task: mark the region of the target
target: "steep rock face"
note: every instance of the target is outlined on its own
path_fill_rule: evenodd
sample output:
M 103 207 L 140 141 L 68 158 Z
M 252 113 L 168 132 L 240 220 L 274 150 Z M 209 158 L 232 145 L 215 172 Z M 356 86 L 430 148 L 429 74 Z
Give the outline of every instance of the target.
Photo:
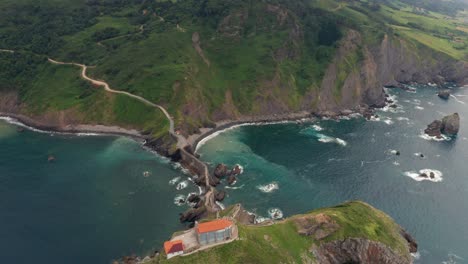
M 402 256 L 389 248 L 389 247 L 381 243 L 359 238 L 347 238 L 346 240 L 334 241 L 317 246 L 313 246 L 310 251 L 313 253 L 318 263 L 323 264 L 361 263 L 362 264 L 372 264 L 376 263 L 383 264 L 407 264 L 412 263 L 410 256 Z
M 459 113 L 454 113 L 454 114 L 446 116 L 442 119 L 442 126 L 443 124 L 442 130 L 441 132 L 447 135 L 451 135 L 450 136 L 458 134 L 460 126 L 460 118 L 458 114 Z

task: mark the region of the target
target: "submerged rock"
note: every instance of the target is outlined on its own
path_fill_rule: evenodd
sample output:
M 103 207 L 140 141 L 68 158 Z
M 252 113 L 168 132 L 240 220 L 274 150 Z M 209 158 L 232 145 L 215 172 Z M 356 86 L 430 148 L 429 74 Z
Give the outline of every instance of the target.
M 443 99 L 448 100 L 450 96 L 450 90 L 446 89 L 442 90 L 441 89 L 438 93 L 438 96 Z
M 238 165 L 237 165 L 232 169 L 231 174 L 231 175 L 235 175 L 234 176 L 238 175 L 242 173 L 242 170 L 240 166 Z
M 423 132 L 432 137 L 440 137 L 441 135 L 442 125 L 442 121 L 438 120 L 436 120 L 427 126 L 427 128 Z
M 56 160 L 56 159 L 53 155 L 49 155 L 48 157 L 48 161 L 49 163 L 57 161 Z

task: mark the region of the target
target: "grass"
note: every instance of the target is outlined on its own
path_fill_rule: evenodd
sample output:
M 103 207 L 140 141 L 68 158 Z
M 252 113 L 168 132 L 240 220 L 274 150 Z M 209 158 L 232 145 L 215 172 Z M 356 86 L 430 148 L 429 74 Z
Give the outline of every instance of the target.
M 349 202 L 339 206 L 314 210 L 306 215 L 326 214 L 334 219 L 341 228 L 323 241 L 316 241 L 311 237 L 299 235 L 293 219 L 305 215 L 298 215 L 269 226 L 252 226 L 238 225 L 241 239 L 225 245 L 215 247 L 198 253 L 183 257 L 176 257 L 166 261 L 164 254 L 160 256 L 159 263 L 305 263 L 314 261 L 314 256 L 308 252 L 313 244 L 318 245 L 322 243 L 349 238 L 363 238 L 383 243 L 402 255 L 409 258 L 406 242 L 399 234 L 399 227 L 391 218 L 380 211 L 362 202 Z

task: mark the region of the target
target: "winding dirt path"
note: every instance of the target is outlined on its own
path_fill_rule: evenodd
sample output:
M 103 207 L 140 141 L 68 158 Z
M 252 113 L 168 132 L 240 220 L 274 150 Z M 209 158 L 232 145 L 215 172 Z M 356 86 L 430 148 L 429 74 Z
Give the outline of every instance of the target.
M 169 129 L 169 133 L 176 137 L 178 142 L 177 143 L 178 148 L 182 149 L 188 144 L 186 138 L 174 132 L 174 121 L 172 117 L 165 108 L 157 104 L 153 103 L 146 99 L 140 96 L 129 93 L 129 92 L 117 90 L 112 89 L 109 84 L 103 81 L 93 79 L 88 76 L 87 73 L 88 66 L 83 64 L 67 62 L 62 62 L 58 61 L 48 58 L 48 61 L 54 64 L 61 65 L 71 65 L 81 67 L 82 71 L 81 72 L 81 77 L 86 80 L 92 83 L 92 84 L 104 87 L 105 91 L 112 93 L 118 94 L 122 94 L 140 101 L 147 105 L 160 109 L 164 114 L 169 121 L 170 125 Z

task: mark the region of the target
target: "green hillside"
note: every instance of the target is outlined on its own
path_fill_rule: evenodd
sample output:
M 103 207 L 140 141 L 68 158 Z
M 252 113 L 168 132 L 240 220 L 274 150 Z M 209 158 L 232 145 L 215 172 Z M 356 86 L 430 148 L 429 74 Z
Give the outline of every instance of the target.
M 455 2 L 447 8 L 433 1 L 387 0 L 340 1 L 336 0 L 269 0 L 265 1 L 243 0 L 190 0 L 168 1 L 118 0 L 96 0 L 68 1 L 48 0 L 34 1 L 30 0 L 12 1 L 0 2 L 0 48 L 14 50 L 27 61 L 28 72 L 6 69 L 12 62 L 9 55 L 0 55 L 2 69 L 0 90 L 17 91 L 26 113 L 33 111 L 39 113 L 70 109 L 84 121 L 144 128 L 159 136 L 165 133 L 163 116 L 138 104 L 132 100 L 109 96 L 89 88 L 88 84 L 79 80 L 72 69 L 58 69 L 47 64 L 44 58 L 49 57 L 63 61 L 83 63 L 94 66 L 88 70 L 93 78 L 105 80 L 115 89 L 127 91 L 144 97 L 151 101 L 165 106 L 185 133 L 190 134 L 202 126 L 211 126 L 214 121 L 239 115 L 269 112 L 269 103 L 274 102 L 277 111 L 297 111 L 303 107 L 303 99 L 320 91 L 325 72 L 332 61 L 343 38 L 351 29 L 361 33 L 365 46 L 378 45 L 386 34 L 424 46 L 457 60 L 467 60 L 468 27 L 463 4 Z M 363 60 L 363 51 L 361 46 L 347 58 L 348 63 L 338 65 L 337 80 L 333 94 L 338 101 L 346 77 L 357 70 L 356 66 Z M 90 104 L 95 111 L 89 112 Z
M 155 263 L 311 263 L 315 258 L 309 251 L 314 245 L 319 246 L 324 243 L 351 238 L 362 238 L 382 243 L 404 258 L 410 259 L 407 242 L 400 234 L 400 228 L 392 219 L 382 212 L 362 202 L 349 202 L 339 206 L 314 210 L 307 214 L 294 216 L 271 225 L 263 226 L 253 226 L 238 224 L 240 239 L 233 242 L 183 257 L 177 257 L 167 260 L 164 254 L 152 262 Z M 312 235 L 308 236 L 299 234 L 298 230 L 304 226 L 304 219 L 312 223 L 318 219 L 330 217 L 329 226 L 321 225 L 324 230 L 335 224 L 339 227 L 330 232 L 329 236 L 318 240 Z

